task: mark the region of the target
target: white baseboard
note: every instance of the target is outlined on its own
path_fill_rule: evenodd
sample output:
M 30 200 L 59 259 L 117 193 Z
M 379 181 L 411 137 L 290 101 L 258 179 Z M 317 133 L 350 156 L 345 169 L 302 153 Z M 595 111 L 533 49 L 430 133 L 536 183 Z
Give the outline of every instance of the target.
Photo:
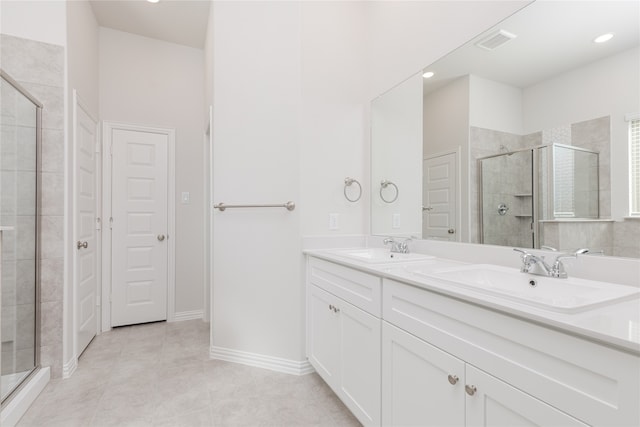
M 71 377 L 76 370 L 78 366 L 78 358 L 73 358 L 73 359 L 67 362 L 63 365 L 62 377 L 63 379 L 67 379 Z
M 173 322 L 184 321 L 189 320 L 202 319 L 203 317 L 203 310 L 194 310 L 192 311 L 176 312 L 173 317 Z
M 313 368 L 307 360 L 301 361 L 297 361 L 248 352 L 214 346 L 210 346 L 210 358 L 215 359 L 238 363 L 246 365 L 258 367 L 275 371 L 295 375 L 305 375 L 314 372 Z
M 39 369 L 23 388 L 19 390 L 17 395 L 13 397 L 6 407 L 2 409 L 0 416 L 0 424 L 4 427 L 14 427 L 26 412 L 46 386 L 50 379 L 50 368 L 46 367 Z

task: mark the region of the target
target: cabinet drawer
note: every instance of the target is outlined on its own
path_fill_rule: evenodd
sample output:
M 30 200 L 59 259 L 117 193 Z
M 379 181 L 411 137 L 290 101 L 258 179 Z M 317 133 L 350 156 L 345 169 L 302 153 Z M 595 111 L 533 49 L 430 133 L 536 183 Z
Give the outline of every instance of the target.
M 499 378 L 517 388 L 591 425 L 609 426 L 618 425 L 640 425 L 640 409 L 637 401 L 640 396 L 640 358 L 637 356 L 471 304 L 385 278 L 383 289 L 383 319 Z
M 307 278 L 308 282 L 321 288 L 339 297 L 357 307 L 379 318 L 381 315 L 381 278 L 376 276 L 336 264 L 312 257 L 308 261 Z

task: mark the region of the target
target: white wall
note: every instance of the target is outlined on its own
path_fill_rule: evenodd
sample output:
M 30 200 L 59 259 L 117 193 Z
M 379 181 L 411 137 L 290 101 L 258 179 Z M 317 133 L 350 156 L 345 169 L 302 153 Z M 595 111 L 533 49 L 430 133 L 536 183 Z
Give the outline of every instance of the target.
M 422 227 L 422 170 L 423 148 L 423 121 L 422 74 L 415 75 L 373 101 L 371 108 L 371 139 L 372 151 L 371 198 L 371 215 L 372 233 L 382 235 L 421 236 Z M 397 186 L 397 200 L 391 203 L 384 202 L 380 196 L 381 182 L 388 179 Z M 396 189 L 388 185 L 381 193 L 388 200 L 392 200 L 396 195 Z M 399 224 L 393 222 L 394 216 L 399 216 Z
M 52 0 L 46 1 L 2 0 L 0 10 L 0 32 L 10 35 L 27 39 L 64 46 L 66 45 L 66 6 L 65 1 L 58 1 Z
M 635 48 L 568 72 L 527 88 L 523 90 L 524 132 L 528 133 L 605 116 L 611 116 L 611 171 L 611 208 L 612 218 L 618 220 L 629 213 L 628 125 L 624 118 L 625 114 L 640 111 L 640 78 L 640 48 Z
M 470 80 L 468 76 L 463 76 L 424 97 L 423 102 L 423 126 L 424 130 L 423 141 L 423 157 L 427 158 L 457 151 L 458 159 L 458 192 L 460 227 L 458 234 L 460 241 L 468 241 L 470 223 L 469 207 L 470 181 L 469 172 L 469 115 Z
M 302 93 L 300 151 L 300 208 L 302 235 L 351 234 L 361 234 L 369 231 L 364 227 L 363 218 L 369 212 L 368 177 L 363 151 L 368 143 L 365 126 L 366 78 L 365 20 L 366 2 L 301 2 L 301 89 Z M 344 180 L 347 176 L 357 179 L 363 186 L 363 197 L 356 203 L 348 202 L 343 195 Z M 329 230 L 329 213 L 338 213 L 338 230 Z M 349 192 L 350 197 L 357 196 L 357 189 L 353 188 Z
M 299 177 L 300 173 L 301 41 L 300 4 L 292 2 L 213 2 L 214 81 L 214 201 L 229 203 L 282 203 L 291 200 L 297 203 L 297 208 L 290 212 L 284 209 L 257 209 L 216 211 L 214 215 L 214 242 L 212 332 L 212 351 L 231 349 L 296 361 L 303 360 L 303 335 L 300 221 L 301 211 Z
M 230 349 L 300 361 L 304 358 L 303 278 L 301 274 L 300 236 L 367 233 L 369 217 L 369 104 L 370 100 L 521 6 L 527 2 L 258 2 L 213 2 L 213 18 L 207 55 L 212 54 L 205 78 L 213 79 L 214 133 L 214 202 L 234 203 L 296 201 L 297 210 L 230 210 L 214 213 L 214 246 L 212 328 L 212 352 Z M 361 201 L 352 205 L 343 198 L 343 180 L 347 175 L 361 180 L 365 192 Z M 340 213 L 339 231 L 328 231 L 328 213 Z M 452 25 L 457 31 L 451 37 Z
M 176 294 L 175 305 L 177 313 L 199 310 L 203 308 L 203 192 L 203 140 L 206 124 L 201 110 L 205 102 L 204 85 L 204 54 L 203 50 L 165 42 L 105 28 L 100 28 L 99 49 L 100 84 L 100 116 L 102 120 L 171 128 L 176 128 Z M 181 204 L 180 194 L 184 191 L 190 192 L 191 199 L 190 204 Z
M 511 133 L 519 135 L 523 134 L 523 110 L 522 89 L 476 76 L 469 75 L 469 125 L 477 127 Z
M 67 27 L 67 82 L 66 86 L 67 106 L 67 141 L 66 156 L 67 160 L 65 188 L 66 199 L 65 224 L 69 241 L 73 241 L 74 228 L 73 205 L 73 184 L 72 180 L 73 172 L 73 90 L 75 89 L 80 98 L 93 117 L 98 121 L 99 103 L 99 93 L 98 48 L 99 28 L 91 6 L 87 1 L 75 1 L 67 3 L 66 17 Z M 76 249 L 71 245 L 67 245 L 65 249 L 65 261 L 67 273 L 67 280 L 65 280 L 64 325 L 65 336 L 63 354 L 63 362 L 67 363 L 77 356 L 73 349 L 74 326 L 73 321 L 73 270 L 72 259 Z

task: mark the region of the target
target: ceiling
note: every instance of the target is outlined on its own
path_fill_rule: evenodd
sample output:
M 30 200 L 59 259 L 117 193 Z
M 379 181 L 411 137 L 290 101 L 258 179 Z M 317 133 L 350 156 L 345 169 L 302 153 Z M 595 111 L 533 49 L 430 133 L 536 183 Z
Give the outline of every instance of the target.
M 89 0 L 99 25 L 114 29 L 164 41 L 201 49 L 204 48 L 209 12 L 211 2 L 207 0 L 162 0 L 158 3 L 150 3 L 145 0 Z
M 640 1 L 608 1 L 537 1 L 425 69 L 436 73 L 436 77 L 425 81 L 425 94 L 430 92 L 445 84 L 452 79 L 468 74 L 472 74 L 520 88 L 528 87 L 553 76 L 638 46 L 640 39 L 640 27 L 638 19 L 640 15 Z M 498 29 L 504 29 L 518 36 L 491 52 L 478 48 L 475 43 Z M 594 37 L 607 32 L 615 33 L 615 37 L 610 41 L 601 45 L 593 43 Z

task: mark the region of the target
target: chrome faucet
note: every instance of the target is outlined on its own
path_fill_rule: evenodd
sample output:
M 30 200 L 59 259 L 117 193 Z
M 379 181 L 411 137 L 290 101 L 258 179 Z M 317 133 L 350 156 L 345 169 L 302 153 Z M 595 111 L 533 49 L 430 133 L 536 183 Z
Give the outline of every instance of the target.
M 389 250 L 393 253 L 409 253 L 409 249 L 408 242 L 412 240 L 411 238 L 408 238 L 401 242 L 396 241 L 393 237 L 389 237 L 384 239 L 383 243 L 386 245 L 391 243 L 391 250 Z
M 567 258 L 577 258 L 578 253 L 586 253 L 578 251 L 573 254 L 561 254 L 556 257 L 552 265 L 547 264 L 544 259 L 544 257 L 539 257 L 521 249 L 514 248 L 514 251 L 520 252 L 522 261 L 521 272 L 526 273 L 556 278 L 567 278 L 568 276 L 563 264 L 561 260 Z

